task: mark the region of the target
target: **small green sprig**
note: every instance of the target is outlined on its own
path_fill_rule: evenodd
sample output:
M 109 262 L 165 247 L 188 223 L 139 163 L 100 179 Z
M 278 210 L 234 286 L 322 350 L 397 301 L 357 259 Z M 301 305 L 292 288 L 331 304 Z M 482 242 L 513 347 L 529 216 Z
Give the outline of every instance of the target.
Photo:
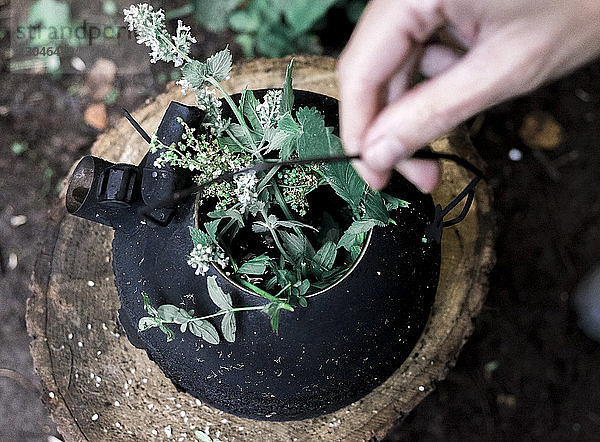
M 152 307 L 148 295 L 143 291 L 144 308 L 150 315 L 140 319 L 138 323 L 138 331 L 142 332 L 157 326 L 166 336 L 167 342 L 173 341 L 175 334 L 167 325 L 172 324 L 179 324 L 181 333 L 189 332 L 211 344 L 216 345 L 220 343 L 220 336 L 213 324 L 207 320 L 222 316 L 221 325 L 221 332 L 225 340 L 229 342 L 235 342 L 236 326 L 235 313 L 243 311 L 262 311 L 271 317 L 271 321 L 274 331 L 278 332 L 278 324 L 279 314 L 282 309 L 293 310 L 287 303 L 278 299 L 271 300 L 268 304 L 259 306 L 233 307 L 231 296 L 220 288 L 216 281 L 216 276 L 210 276 L 206 278 L 209 297 L 220 310 L 215 313 L 199 317 L 194 317 L 194 310 L 187 310 L 170 304 L 164 304 L 157 308 Z

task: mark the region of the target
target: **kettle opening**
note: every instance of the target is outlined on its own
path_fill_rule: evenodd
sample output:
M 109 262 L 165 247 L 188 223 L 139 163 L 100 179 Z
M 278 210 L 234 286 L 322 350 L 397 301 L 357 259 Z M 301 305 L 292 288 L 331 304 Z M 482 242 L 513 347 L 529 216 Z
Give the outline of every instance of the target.
M 78 163 L 70 179 L 66 195 L 66 207 L 69 213 L 74 213 L 81 207 L 88 195 L 94 179 L 95 163 L 93 157 L 89 156 L 86 156 Z

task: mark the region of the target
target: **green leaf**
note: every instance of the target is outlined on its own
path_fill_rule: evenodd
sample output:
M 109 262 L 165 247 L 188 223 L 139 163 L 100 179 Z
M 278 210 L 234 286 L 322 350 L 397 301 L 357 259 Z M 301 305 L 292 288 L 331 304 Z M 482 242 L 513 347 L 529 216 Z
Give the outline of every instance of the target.
M 254 222 L 252 226 L 252 231 L 255 233 L 264 233 L 269 231 L 269 229 L 266 223 L 259 221 L 255 222 Z
M 243 97 L 243 105 L 242 112 L 250 124 L 253 130 L 257 132 L 262 134 L 263 129 L 262 128 L 259 117 L 256 111 L 256 108 L 259 104 L 259 102 L 252 91 L 245 89 Z
M 279 321 L 280 313 L 283 307 L 283 303 L 279 302 L 272 302 L 267 304 L 263 310 L 270 318 L 271 327 L 274 332 L 278 334 Z
M 379 221 L 371 219 L 365 219 L 356 221 L 346 230 L 338 243 L 337 248 L 343 247 L 350 251 L 352 246 L 355 245 L 357 235 L 369 232 L 374 226 L 383 224 Z
M 216 281 L 216 276 L 208 276 L 207 279 L 207 287 L 209 295 L 211 299 L 220 309 L 225 310 L 230 310 L 232 307 L 232 300 L 230 295 L 223 292 L 223 291 L 218 285 Z
M 336 245 L 332 242 L 326 242 L 317 252 L 314 257 L 313 260 L 316 265 L 327 270 L 331 269 L 335 261 L 337 254 L 337 249 Z
M 410 203 L 404 200 L 395 197 L 384 192 L 379 192 L 384 201 L 386 206 L 389 211 L 394 210 L 400 208 L 408 208 L 410 205 Z
M 165 322 L 173 322 L 179 324 L 184 323 L 191 319 L 192 319 L 185 310 L 173 305 L 166 304 L 162 305 L 158 308 L 158 314 L 161 320 Z
M 232 11 L 236 9 L 241 2 L 241 0 L 192 0 L 192 4 L 194 5 L 194 18 L 209 31 L 214 32 L 219 32 L 225 30 L 228 24 L 228 18 Z
M 291 136 L 296 136 L 300 134 L 300 127 L 293 118 L 290 113 L 284 113 L 280 120 L 278 122 L 278 128 L 282 131 Z
M 216 53 L 206 60 L 206 76 L 214 78 L 217 82 L 221 82 L 227 80 L 232 67 L 232 56 L 230 51 L 227 46 L 225 49 Z
M 217 219 L 218 220 L 211 221 L 204 224 L 204 226 L 211 240 L 216 244 L 217 242 L 216 233 L 217 235 L 218 226 L 221 220 Z
M 350 249 L 351 259 L 354 261 L 356 261 L 362 250 L 362 247 L 359 245 L 352 245 Z
M 281 227 L 290 228 L 296 228 L 294 227 L 303 228 L 307 228 L 315 231 L 319 231 L 317 229 L 310 225 L 297 221 L 279 220 L 274 223 L 274 227 L 277 228 Z
M 288 139 L 288 143 L 283 146 L 280 152 L 280 159 L 283 160 L 288 160 L 297 149 L 296 148 L 297 144 L 295 138 L 296 137 L 289 137 Z
M 294 60 L 292 59 L 290 63 L 286 69 L 285 80 L 283 86 L 282 92 L 282 96 L 279 113 L 281 116 L 287 114 L 291 114 L 293 108 L 294 98 L 292 84 L 293 78 L 293 64 Z
M 226 341 L 231 342 L 235 342 L 236 326 L 236 322 L 234 312 L 227 312 L 224 316 L 222 320 L 221 327 L 222 332 L 224 337 Z
M 340 139 L 331 133 L 331 129 L 326 127 L 322 116 L 316 108 L 303 107 L 299 109 L 296 115 L 302 128 L 302 133 L 298 140 L 298 155 L 302 158 L 310 158 L 333 155 L 339 155 L 343 153 Z M 351 165 L 347 161 L 323 165 L 322 170 L 327 181 L 339 196 L 349 203 L 353 211 L 357 211 L 365 189 L 366 184 Z
M 303 307 L 307 307 L 308 305 L 308 303 L 305 297 L 301 296 L 298 298 L 299 305 Z
M 167 342 L 171 342 L 175 337 L 175 333 L 167 327 L 162 323 L 159 323 L 158 327 L 166 336 L 166 340 Z
M 215 327 L 209 322 L 205 320 L 195 320 L 189 322 L 188 327 L 189 331 L 193 334 L 203 339 L 207 342 L 214 345 L 219 344 L 220 340 L 218 333 Z
M 237 222 L 240 227 L 244 225 L 243 216 L 238 210 L 230 208 L 226 210 L 220 210 L 209 212 L 208 215 L 211 218 L 219 218 L 217 219 L 229 218 L 233 219 Z
M 154 317 L 158 317 L 158 312 L 150 303 L 150 301 L 148 295 L 144 292 L 142 292 L 143 299 L 144 303 L 144 308 L 150 315 Z
M 295 35 L 305 33 L 311 29 L 319 19 L 325 16 L 327 12 L 338 0 L 321 0 L 317 1 L 311 0 L 293 0 L 285 10 L 285 15 L 286 19 L 293 28 Z
M 268 144 L 267 149 L 262 153 L 265 154 L 274 150 L 280 150 L 284 148 L 290 141 L 290 136 L 283 131 L 277 128 L 265 128 L 264 131 L 264 139 Z
M 289 270 L 284 268 L 275 269 L 275 273 L 277 277 L 277 282 L 279 286 L 283 288 L 289 285 L 292 285 L 296 283 L 295 275 Z
M 159 325 L 159 321 L 158 321 L 153 317 L 141 317 L 138 323 L 138 331 L 141 332 L 145 331 L 151 328 L 156 327 Z
M 300 133 L 300 127 L 293 118 L 289 112 L 285 112 L 278 122 L 278 129 L 287 135 L 280 149 L 280 159 L 285 160 L 290 158 L 296 149 L 297 144 L 296 140 Z
M 297 291 L 298 289 L 297 296 L 301 297 L 305 295 L 308 291 L 311 285 L 309 280 L 308 279 L 304 279 L 304 280 L 296 284 L 295 285 L 294 287 Z
M 204 246 L 208 246 L 212 244 L 212 241 L 209 235 L 202 231 L 194 227 L 190 226 L 189 227 L 190 234 L 194 245 L 195 246 L 199 244 Z
M 248 205 L 248 209 L 249 213 L 253 216 L 255 216 L 260 212 L 265 209 L 265 202 L 258 200 L 257 200 Z M 260 198 L 262 194 L 258 196 Z M 268 192 L 263 192 L 266 193 Z
M 191 60 L 182 67 L 182 74 L 185 80 L 187 80 L 193 90 L 199 90 L 203 87 L 206 80 L 207 74 L 207 69 L 205 64 L 200 62 L 196 60 Z
M 300 236 L 294 233 L 284 231 L 280 231 L 279 234 L 283 242 L 283 246 L 291 257 L 296 261 L 303 259 L 312 259 L 315 253 L 313 248 L 304 235 Z
M 366 186 L 365 182 L 361 178 L 351 164 L 339 162 L 327 164 L 323 166 L 323 172 L 327 181 L 338 195 L 350 204 L 351 208 L 355 211 L 358 210 L 359 205 Z
M 388 224 L 390 218 L 388 210 L 379 192 L 374 191 L 368 188 L 364 196 L 365 218 L 369 218 L 377 220 L 382 222 Z
M 247 261 L 242 264 L 239 268 L 237 273 L 244 274 L 257 275 L 261 275 L 265 272 L 267 265 L 271 259 L 270 257 L 265 254 L 263 254 Z
M 237 123 L 231 123 L 228 128 L 231 133 L 246 149 L 253 150 L 256 143 L 260 141 L 261 135 L 254 133 L 248 134 L 247 130 L 244 127 Z
M 301 133 L 298 142 L 298 154 L 300 158 L 311 158 L 330 155 L 332 149 L 329 135 L 330 133 L 325 126 L 324 120 L 320 112 L 314 107 L 302 107 L 296 112 L 296 116 L 301 128 Z

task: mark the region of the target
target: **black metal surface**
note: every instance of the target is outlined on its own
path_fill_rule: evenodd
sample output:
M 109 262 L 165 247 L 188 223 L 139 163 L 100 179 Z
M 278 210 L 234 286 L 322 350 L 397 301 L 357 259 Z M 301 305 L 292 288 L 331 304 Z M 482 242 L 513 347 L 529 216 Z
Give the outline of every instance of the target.
M 423 194 L 402 178 L 396 176 L 389 192 L 408 201 L 411 208 L 400 210 L 395 217 L 397 224 L 384 228 L 375 228 L 359 262 L 348 275 L 332 287 L 308 299 L 308 307 L 281 313 L 279 336 L 272 332 L 267 315 L 261 312 L 236 313 L 237 327 L 236 342 L 210 345 L 188 332 L 182 333 L 175 327 L 176 339 L 167 344 L 164 334 L 155 328 L 138 334 L 137 323 L 145 314 L 141 291 L 147 292 L 154 307 L 168 303 L 195 310 L 197 316 L 214 313 L 217 309 L 209 298 L 204 277 L 197 276 L 186 262 L 193 245 L 187 228 L 194 223 L 194 200 L 190 197 L 173 211 L 171 221 L 165 227 L 149 222 L 138 215 L 145 202 L 140 198 L 127 207 L 111 213 L 110 224 L 114 227 L 113 260 L 116 283 L 122 305 L 119 318 L 133 344 L 142 347 L 176 385 L 209 404 L 236 415 L 258 419 L 285 420 L 310 418 L 338 409 L 362 397 L 385 380 L 399 367 L 415 345 L 426 323 L 437 287 L 440 261 L 440 245 L 432 241 L 423 243 L 423 233 L 434 217 L 434 205 L 430 196 Z M 296 106 L 316 106 L 325 112 L 327 125 L 335 126 L 338 120 L 336 100 L 308 92 L 296 91 Z M 237 286 L 212 268 L 207 275 L 215 275 L 222 289 L 231 294 L 235 306 L 263 305 L 265 300 Z

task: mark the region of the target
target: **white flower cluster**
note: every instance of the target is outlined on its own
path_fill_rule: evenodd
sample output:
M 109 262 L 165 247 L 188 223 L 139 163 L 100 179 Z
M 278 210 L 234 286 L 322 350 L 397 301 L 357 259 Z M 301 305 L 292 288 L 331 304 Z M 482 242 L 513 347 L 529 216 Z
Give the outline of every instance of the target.
M 251 171 L 252 172 L 238 174 L 233 178 L 236 185 L 235 194 L 242 207 L 241 212 L 245 211 L 246 207 L 255 202 L 258 197 L 256 190 L 257 180 L 255 172 Z
M 190 34 L 190 27 L 183 24 L 182 20 L 178 20 L 178 25 L 175 36 L 172 36 L 173 44 L 178 48 L 180 53 L 185 55 L 189 54 L 190 48 L 192 43 L 197 43 L 196 39 Z M 183 63 L 183 59 L 179 56 L 174 58 L 174 63 L 175 67 L 180 67 Z
M 279 119 L 279 113 L 282 96 L 282 90 L 269 90 L 264 97 L 263 101 L 256 106 L 256 111 L 258 115 L 260 123 L 263 128 L 270 128 L 275 127 Z
M 216 96 L 216 92 L 212 89 L 204 87 L 196 95 L 196 105 L 202 110 L 206 112 L 206 121 L 205 126 L 209 127 L 215 137 L 219 138 L 229 125 L 230 121 L 231 120 L 222 118 L 222 102 Z
M 225 255 L 224 251 L 219 247 L 213 245 L 205 246 L 201 244 L 197 244 L 192 251 L 191 251 L 187 262 L 191 267 L 196 269 L 195 274 L 204 276 L 209 269 L 210 263 L 216 263 L 224 269 L 228 263 L 228 259 Z
M 183 95 L 187 95 L 187 92 L 194 89 L 193 88 L 193 87 L 188 80 L 183 77 L 175 83 L 181 86 L 181 91 Z
M 196 43 L 196 39 L 189 34 L 190 28 L 179 21 L 177 31 L 175 36 L 170 36 L 165 27 L 165 16 L 162 10 L 155 11 L 152 6 L 145 4 L 139 4 L 133 5 L 128 9 L 124 9 L 124 21 L 129 24 L 128 29 L 137 33 L 137 43 L 146 45 L 151 48 L 150 56 L 152 64 L 159 60 L 163 60 L 167 62 L 173 61 L 176 67 L 183 65 L 183 57 L 187 56 L 190 49 L 191 43 Z

